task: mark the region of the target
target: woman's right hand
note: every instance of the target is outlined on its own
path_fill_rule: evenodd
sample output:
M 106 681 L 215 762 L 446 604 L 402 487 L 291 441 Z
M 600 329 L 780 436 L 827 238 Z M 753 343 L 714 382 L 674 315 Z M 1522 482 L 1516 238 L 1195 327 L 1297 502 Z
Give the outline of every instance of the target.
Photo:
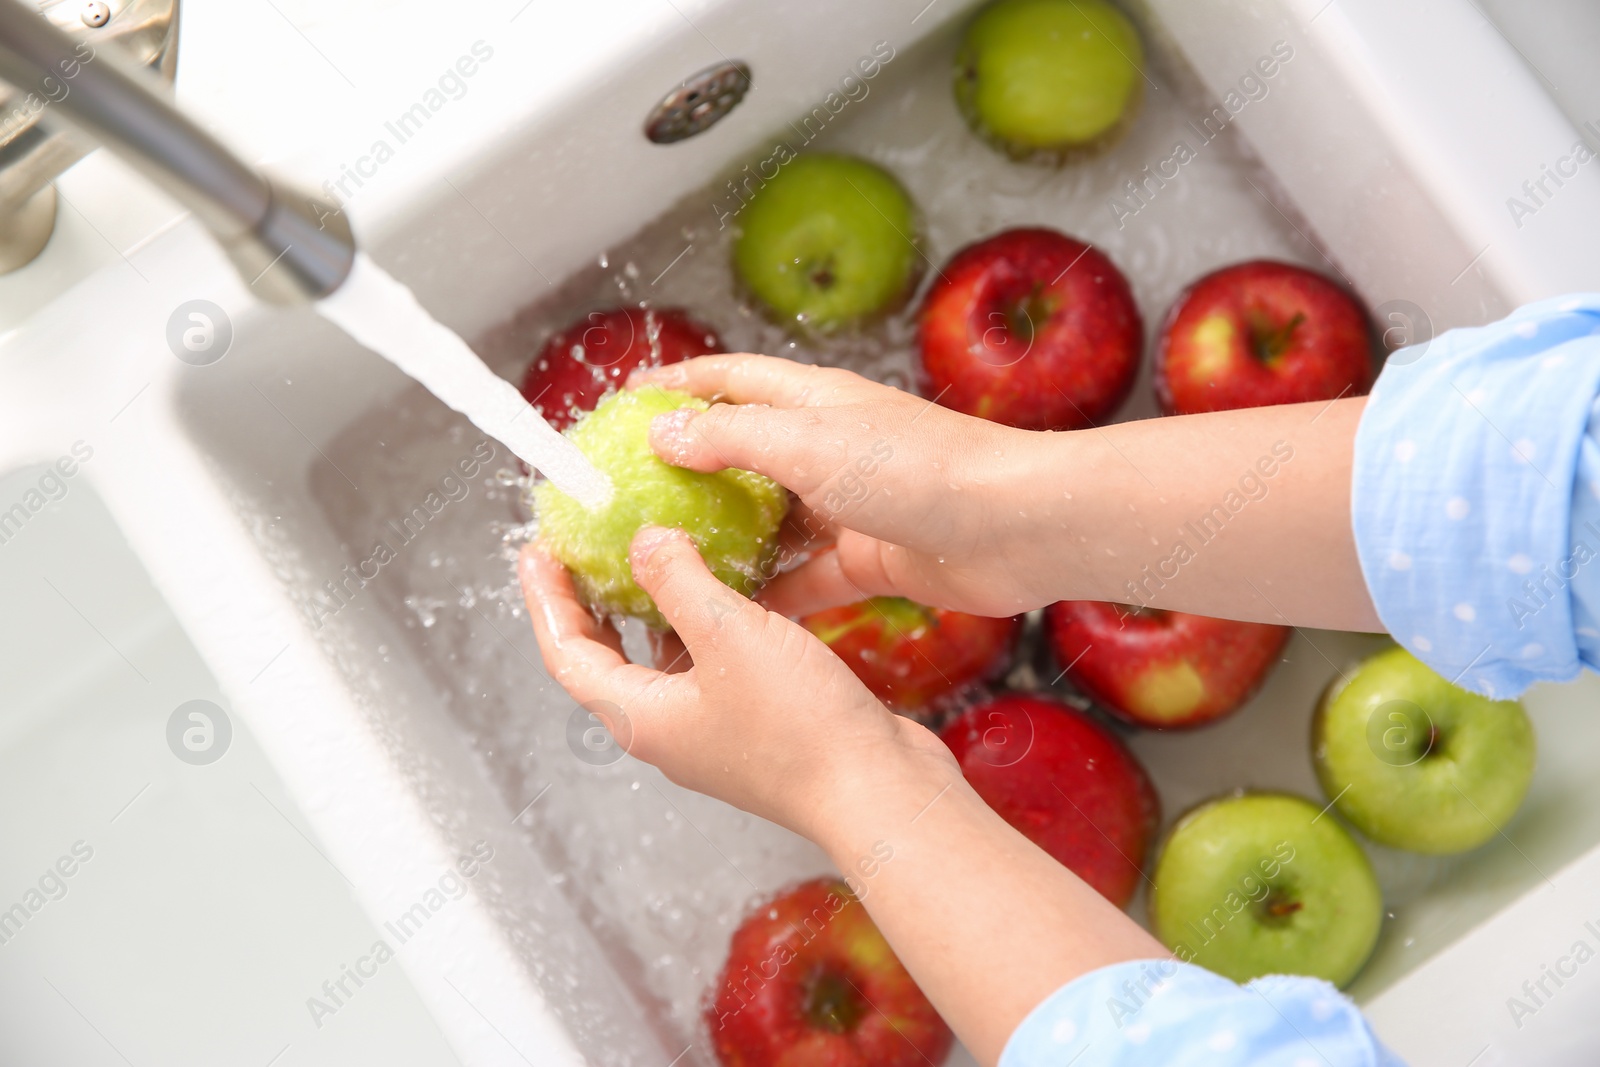
M 715 402 L 705 413 L 684 409 L 655 419 L 650 443 L 669 463 L 705 473 L 735 467 L 766 474 L 796 494 L 800 501 L 786 529 L 784 560 L 804 558 L 804 563 L 775 577 L 759 597 L 772 611 L 795 616 L 876 596 L 900 595 L 929 605 L 991 616 L 1009 616 L 1050 602 L 1026 560 L 1041 538 L 1029 530 L 1002 472 L 1041 436 L 968 416 L 844 370 L 755 355 L 713 355 L 638 373 L 629 382 L 683 391 Z

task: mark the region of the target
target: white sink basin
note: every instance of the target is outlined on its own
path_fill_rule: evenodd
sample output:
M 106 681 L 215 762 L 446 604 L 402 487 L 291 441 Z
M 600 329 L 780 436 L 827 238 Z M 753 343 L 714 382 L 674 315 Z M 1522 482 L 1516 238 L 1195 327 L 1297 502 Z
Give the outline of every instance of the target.
M 480 840 L 495 852 L 468 889 L 395 955 L 395 1001 L 426 1036 L 402 1043 L 419 1063 L 435 1039 L 465 1063 L 709 1064 L 696 1010 L 740 912 L 759 893 L 826 868 L 817 850 L 784 832 L 677 788 L 631 758 L 605 763 L 568 739 L 574 706 L 542 673 L 497 538 L 517 508 L 492 476 L 504 452 L 464 483 L 444 482 L 480 440 L 462 422 L 312 314 L 255 308 L 193 224 L 183 224 L 130 256 L 146 283 L 129 293 L 124 265 L 97 272 L 0 343 L 0 471 L 52 459 L 79 437 L 96 449 L 83 470 L 172 610 L 239 731 L 281 784 L 284 812 L 348 882 L 359 911 L 339 929 L 382 929 Z M 490 81 L 350 206 L 366 247 L 508 377 L 518 373 L 544 330 L 587 308 L 632 297 L 695 307 L 735 346 L 837 361 L 901 382 L 908 366 L 903 327 L 824 353 L 800 347 L 737 307 L 726 269 L 726 177 L 785 137 L 881 41 L 895 53 L 866 96 L 830 119 L 819 145 L 868 154 L 899 174 L 923 210 L 931 259 L 1005 225 L 1041 222 L 1095 240 L 1129 273 L 1149 324 L 1188 279 L 1222 263 L 1264 254 L 1342 273 L 1391 326 L 1426 332 L 1486 320 L 1528 299 L 1597 285 L 1600 269 L 1573 233 L 1598 231 L 1600 187 L 1587 172 L 1518 231 L 1503 198 L 1577 137 L 1555 98 L 1467 0 L 1393 8 L 1368 0 L 1149 1 L 1139 10 L 1154 54 L 1144 114 L 1127 140 L 1102 159 L 1063 172 L 1011 166 L 976 143 L 955 118 L 945 72 L 962 8 L 951 0 L 776 7 L 731 0 L 670 12 L 626 4 L 558 16 L 593 32 L 552 74 L 553 43 L 531 8 L 498 37 Z M 1600 998 L 1576 981 L 1517 1028 L 1505 1000 L 1584 933 L 1583 885 L 1600 870 L 1600 783 L 1585 767 L 1598 739 L 1592 679 L 1529 696 L 1543 746 L 1535 794 L 1505 839 L 1456 862 L 1376 855 L 1393 914 L 1377 956 L 1355 989 L 1383 1034 L 1412 1064 L 1591 1062 L 1600 1040 L 1584 1032 Z M 1267 689 L 1238 718 L 1193 736 L 1135 738 L 1172 814 L 1208 794 L 1241 785 L 1286 787 L 1314 796 L 1305 725 L 1317 690 L 1371 639 L 1312 632 L 1297 638 Z M 651 146 L 638 132 L 645 113 L 680 78 L 727 57 L 750 63 L 757 89 L 716 129 L 673 147 Z M 1130 215 L 1111 204 L 1180 140 L 1281 40 L 1294 53 L 1177 178 Z M 236 339 L 221 362 L 197 368 L 176 361 L 162 339 L 172 309 L 199 297 L 226 308 Z M 132 1017 L 105 1031 L 167 1063 L 215 1062 Z M 237 1025 L 281 1012 L 295 1049 L 353 1016 L 312 1027 L 304 990 Z M 298 168 L 313 186 L 370 148 L 365 131 Z M 140 870 L 131 862 L 87 871 L 131 900 Z M 397 556 L 363 584 L 349 575 L 382 538 Z M 88 697 L 64 693 L 41 713 L 74 722 Z M 0 946 L 0 981 L 40 978 Z M 0 580 L 10 581 L 20 557 L 0 545 Z M 65 618 L 24 632 L 46 644 Z M 414 101 L 403 94 L 372 110 L 398 114 Z M 433 488 L 449 503 L 414 517 Z M 351 1059 L 390 1057 L 375 1043 Z

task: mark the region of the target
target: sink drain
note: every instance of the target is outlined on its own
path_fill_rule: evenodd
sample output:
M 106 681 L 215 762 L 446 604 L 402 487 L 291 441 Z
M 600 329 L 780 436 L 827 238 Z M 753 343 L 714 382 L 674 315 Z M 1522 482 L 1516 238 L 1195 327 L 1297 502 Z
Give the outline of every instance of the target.
M 743 100 L 752 83 L 749 66 L 741 62 L 724 62 L 705 69 L 689 78 L 678 88 L 669 93 L 651 112 L 644 125 L 644 132 L 648 139 L 657 144 L 669 144 L 692 137 L 718 122 Z

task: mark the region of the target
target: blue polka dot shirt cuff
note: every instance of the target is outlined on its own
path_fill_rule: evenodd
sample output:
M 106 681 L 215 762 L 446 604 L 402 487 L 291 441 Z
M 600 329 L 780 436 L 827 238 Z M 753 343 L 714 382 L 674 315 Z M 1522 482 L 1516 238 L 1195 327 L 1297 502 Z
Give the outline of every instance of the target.
M 1377 1041 L 1358 1009 L 1326 981 L 1272 975 L 1242 986 L 1197 967 L 1170 960 L 1129 961 L 1093 971 L 1067 984 L 1032 1011 L 1010 1038 L 1000 1058 L 1000 1067 L 1066 1067 L 1070 1064 L 1122 1067 L 1401 1067 L 1401 1062 Z
M 1540 680 L 1565 680 L 1600 662 L 1600 566 L 1588 566 L 1600 549 L 1600 423 L 1595 399 L 1600 387 L 1600 295 L 1578 295 L 1534 303 L 1487 327 L 1447 331 L 1427 344 L 1394 352 L 1372 392 L 1356 436 L 1352 492 L 1354 531 L 1363 574 L 1381 620 L 1397 641 L 1440 674 L 1467 688 L 1497 698 L 1513 697 Z

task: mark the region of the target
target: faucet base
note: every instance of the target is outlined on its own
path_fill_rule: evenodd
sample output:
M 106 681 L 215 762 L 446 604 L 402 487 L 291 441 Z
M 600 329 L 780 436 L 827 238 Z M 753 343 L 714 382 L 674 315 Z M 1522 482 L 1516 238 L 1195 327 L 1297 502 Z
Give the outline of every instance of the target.
M 23 268 L 45 248 L 53 230 L 58 198 L 51 181 L 95 146 L 94 142 L 63 129 L 39 125 L 44 111 L 64 108 L 69 92 L 75 93 L 102 48 L 136 64 L 151 68 L 170 84 L 174 77 L 177 54 L 179 0 L 114 0 L 92 3 L 61 3 L 50 1 L 22 5 L 39 9 L 32 13 L 68 36 L 71 44 L 61 52 L 67 61 L 51 63 L 41 78 L 25 79 L 27 85 L 0 84 L 0 246 L 0 276 Z
M 12 272 L 27 264 L 39 255 L 53 233 L 58 207 L 58 198 L 54 185 L 46 184 L 22 203 L 7 211 L 0 211 L 0 274 Z

